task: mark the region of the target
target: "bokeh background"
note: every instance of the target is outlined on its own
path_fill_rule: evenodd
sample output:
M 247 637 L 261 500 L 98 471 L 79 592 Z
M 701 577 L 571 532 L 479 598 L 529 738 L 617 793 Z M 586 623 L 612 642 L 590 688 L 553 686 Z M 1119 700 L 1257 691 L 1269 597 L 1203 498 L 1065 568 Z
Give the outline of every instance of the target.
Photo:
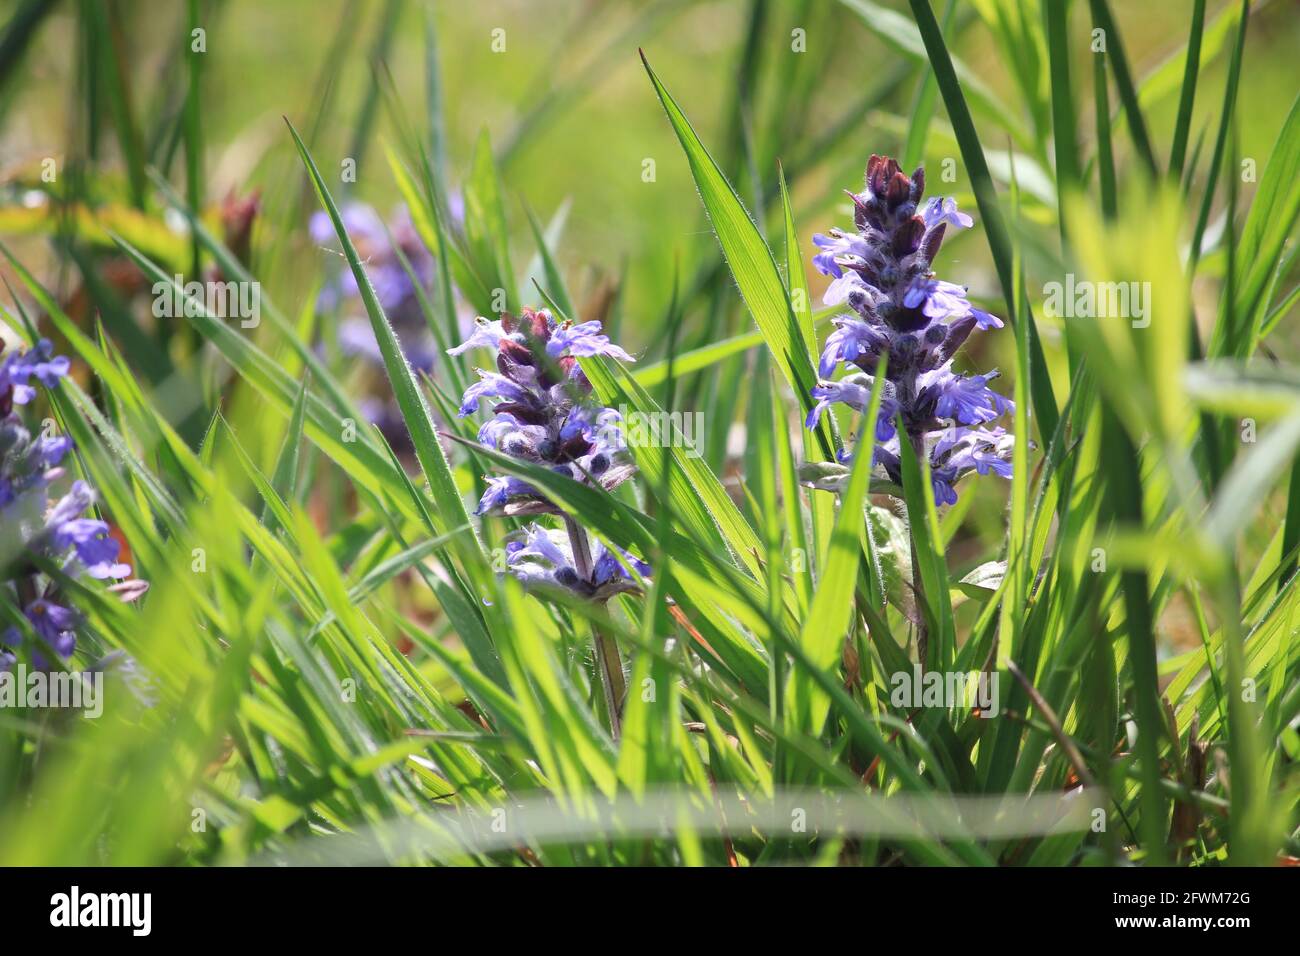
M 641 46 L 750 205 L 774 195 L 776 160 L 787 166 L 801 232 L 810 235 L 844 218 L 843 188 L 857 188 L 868 153 L 901 151 L 921 72 L 880 37 L 902 5 L 801 0 L 460 2 L 401 0 L 223 0 L 196 4 L 208 46 L 201 63 L 202 152 L 207 204 L 233 191 L 263 190 L 268 222 L 303 189 L 304 176 L 281 117 L 315 133 L 313 151 L 326 170 L 350 155 L 358 161 L 354 195 L 387 210 L 399 200 L 382 151 L 397 135 L 392 112 L 376 89 L 376 62 L 390 73 L 408 122 L 422 126 L 427 113 L 426 6 L 436 29 L 446 156 L 453 186 L 463 176 L 479 136 L 489 135 L 505 180 L 512 228 L 527 253 L 526 202 L 544 222 L 570 204 L 559 253 L 572 287 L 590 292 L 599 277 L 626 275 L 627 337 L 637 348 L 659 323 L 636 318 L 665 309 L 666 276 L 718 260 L 685 163 L 636 55 Z M 0 20 L 36 19 L 34 39 L 21 57 L 0 57 L 0 186 L 14 193 L 46 157 L 87 163 L 102 194 L 123 176 L 122 151 L 110 119 L 113 76 L 123 85 L 146 156 L 179 185 L 185 162 L 176 127 L 188 83 L 183 53 L 191 16 L 185 2 L 95 0 L 122 67 L 86 76 L 80 3 L 0 2 Z M 1294 2 L 1254 4 L 1241 93 L 1241 155 L 1267 156 L 1296 86 L 1300 22 Z M 1040 4 L 954 3 L 949 31 L 953 50 L 992 91 L 1016 103 L 1014 69 L 1038 72 L 1047 97 L 1046 62 L 1028 63 L 1034 51 L 1005 49 L 986 24 L 1017 9 L 1027 27 L 1041 27 Z M 1190 0 L 1114 6 L 1136 76 L 1156 78 L 1169 55 L 1184 43 Z M 1153 138 L 1167 143 L 1177 110 L 1180 73 L 1166 70 L 1142 92 Z M 993 289 L 977 233 L 949 243 L 952 268 L 979 293 Z M 1218 115 L 1227 53 L 1206 64 L 1200 76 L 1194 133 Z M 10 210 L 0 214 L 0 233 L 31 259 L 43 245 L 30 218 Z M 939 103 L 924 153 L 928 166 L 959 155 Z M 309 281 L 311 261 L 261 278 L 275 285 Z M 1076 22 L 1075 76 L 1090 76 L 1084 24 Z M 1035 156 L 1020 156 L 1018 168 L 1033 215 Z M 1210 2 L 1206 46 L 1216 42 L 1214 25 L 1234 3 Z M 1093 141 L 1090 100 L 1079 104 L 1084 155 Z M 977 113 L 990 154 L 1007 147 Z M 1131 146 L 1118 129 L 1114 138 L 1122 175 Z M 947 191 L 970 204 L 961 176 Z M 792 51 L 794 30 L 803 30 L 804 52 Z M 654 182 L 642 180 L 646 159 L 655 161 Z M 699 326 L 699 312 L 687 311 L 686 333 Z

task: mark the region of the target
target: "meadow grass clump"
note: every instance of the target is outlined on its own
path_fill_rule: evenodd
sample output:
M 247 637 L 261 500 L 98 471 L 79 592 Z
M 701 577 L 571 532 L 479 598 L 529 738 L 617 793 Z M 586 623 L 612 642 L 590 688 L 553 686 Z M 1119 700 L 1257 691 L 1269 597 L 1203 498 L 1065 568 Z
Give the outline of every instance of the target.
M 547 57 L 547 84 L 536 84 L 534 42 L 556 28 L 547 10 L 380 4 L 283 29 L 275 82 L 252 82 L 239 29 L 201 53 L 178 43 L 208 25 L 203 3 L 164 13 L 87 3 L 56 19 L 31 2 L 0 63 L 0 144 L 14 147 L 0 192 L 4 351 L 0 351 L 0 667 L 118 676 L 94 720 L 58 719 L 0 694 L 0 864 L 409 864 L 524 866 L 1286 865 L 1300 858 L 1297 607 L 1300 596 L 1300 387 L 1293 320 L 1300 302 L 1300 107 L 1286 58 L 1262 39 L 1294 27 L 1275 3 L 1111 13 L 1110 4 L 961 4 L 900 3 L 720 4 L 710 49 L 672 0 L 580 19 L 563 42 L 587 57 Z M 23 70 L 45 30 L 68 59 Z M 650 44 L 635 82 L 607 82 L 636 68 L 626 40 Z M 499 15 L 510 40 L 484 53 Z M 862 189 L 842 195 L 870 147 Z

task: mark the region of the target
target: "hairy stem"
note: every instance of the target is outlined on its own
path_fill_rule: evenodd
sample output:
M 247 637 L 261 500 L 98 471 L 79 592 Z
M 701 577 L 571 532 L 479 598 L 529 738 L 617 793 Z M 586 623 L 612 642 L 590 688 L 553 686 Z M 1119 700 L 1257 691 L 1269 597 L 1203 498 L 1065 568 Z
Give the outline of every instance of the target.
M 915 536 L 909 527 L 909 536 L 911 547 L 912 583 L 916 605 L 916 642 L 918 658 L 922 671 L 926 671 L 928 664 L 929 633 L 925 613 L 926 602 L 924 586 L 919 562 Z M 926 453 L 924 436 L 911 434 L 910 439 L 919 464 Z
M 596 663 L 609 717 L 612 737 L 617 742 L 621 735 L 621 710 L 626 688 L 621 659 L 615 640 L 592 624 Z M 592 560 L 588 538 L 585 530 L 566 514 L 564 520 L 575 562 L 575 570 L 583 580 L 590 581 L 592 574 Z

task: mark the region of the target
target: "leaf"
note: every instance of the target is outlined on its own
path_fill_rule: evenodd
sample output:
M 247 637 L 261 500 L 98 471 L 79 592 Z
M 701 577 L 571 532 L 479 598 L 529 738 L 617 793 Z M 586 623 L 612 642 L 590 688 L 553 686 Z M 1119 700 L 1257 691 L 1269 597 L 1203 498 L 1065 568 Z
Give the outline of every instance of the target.
M 677 378 L 712 367 L 726 360 L 764 343 L 763 333 L 755 331 L 738 335 L 676 355 L 672 361 L 672 372 Z M 639 367 L 631 376 L 643 387 L 649 389 L 662 384 L 668 379 L 669 362 L 665 360 Z
M 933 66 L 933 54 L 924 38 L 924 32 L 897 12 L 870 0 L 840 0 L 843 4 L 858 15 L 864 26 L 894 50 L 925 66 L 928 58 Z M 958 60 L 953 60 L 955 72 L 965 87 L 971 91 L 972 99 L 989 117 L 993 118 L 1021 145 L 1027 147 L 1031 145 L 1028 134 L 1015 116 L 980 79 L 977 73 Z
M 967 585 L 960 589 L 968 595 L 972 595 L 972 590 L 995 591 L 999 588 L 1006 573 L 1008 563 L 1004 560 L 992 560 L 978 565 L 959 580 L 959 585 Z
M 778 163 L 778 175 L 783 216 L 787 282 L 792 310 L 799 328 L 802 331 L 809 357 L 817 354 L 817 341 L 812 312 L 811 297 L 797 235 L 789 192 L 783 169 Z
M 1184 374 L 1184 383 L 1189 396 L 1203 408 L 1236 418 L 1253 417 L 1267 420 L 1286 415 L 1300 406 L 1300 373 L 1290 367 L 1260 360 L 1211 359 L 1186 366 Z
M 430 410 L 401 349 L 397 337 L 378 300 L 376 292 L 344 225 L 340 214 L 315 164 L 295 129 L 286 120 L 300 155 L 318 195 L 330 218 L 352 271 L 386 367 L 395 396 L 412 439 L 416 455 L 429 482 L 437 508 L 434 527 L 441 533 L 470 522 L 464 501 L 455 483 L 437 435 Z M 468 552 L 462 546 L 461 555 L 467 558 Z
M 756 556 L 761 546 L 758 537 L 696 449 L 690 445 L 670 413 L 664 410 L 620 367 L 598 356 L 579 360 L 600 401 L 610 406 L 625 409 L 625 420 L 629 414 L 637 416 L 636 421 L 661 423 L 660 428 L 668 434 L 658 436 L 654 445 L 644 446 L 639 440 L 629 440 L 630 450 L 651 488 L 661 488 L 664 475 L 664 448 L 655 446 L 667 442 L 667 452 L 672 460 L 668 488 L 674 514 L 689 525 L 699 540 L 722 543 L 741 566 L 757 577 L 759 569 Z
M 794 391 L 806 415 L 814 404 L 811 392 L 816 383 L 816 374 L 806 332 L 801 327 L 771 252 L 738 196 L 642 53 L 642 61 L 685 153 L 700 196 L 739 291 L 789 385 Z M 828 425 L 823 424 L 818 433 L 825 453 L 830 457 L 832 446 Z
M 1110 62 L 1131 135 L 1139 156 L 1144 162 L 1153 178 L 1159 176 L 1159 168 L 1153 152 L 1119 32 L 1105 0 L 1089 0 L 1090 6 L 1095 27 L 1104 31 L 1107 55 Z
M 303 378 L 302 386 L 294 403 L 290 419 L 289 427 L 286 433 L 271 481 L 271 485 L 277 495 L 285 501 L 293 500 L 296 492 L 300 459 L 300 451 L 305 417 L 306 399 L 309 383 L 309 376 Z M 262 516 L 264 523 L 268 518 L 268 511 L 264 510 Z M 270 504 L 268 500 L 267 505 L 269 510 Z
M 491 288 L 504 290 L 506 310 L 517 314 L 521 306 L 510 265 L 507 225 L 500 181 L 493 158 L 489 137 L 486 128 L 476 143 L 470 175 L 465 191 L 465 238 L 475 270 L 487 280 Z
M 1205 16 L 1206 0 L 1195 0 L 1188 42 L 1182 54 L 1184 62 L 1184 73 L 1181 90 L 1179 107 L 1169 165 L 1170 176 L 1176 180 L 1182 175 L 1189 137 L 1200 63 L 1200 56 Z M 1144 83 L 1140 96 L 1147 94 L 1148 84 Z
M 561 272 L 554 259 L 550 246 L 556 240 L 552 237 L 562 232 L 564 223 L 568 213 L 569 204 L 567 200 L 556 213 L 551 226 L 544 231 L 531 208 L 526 206 L 525 210 L 533 236 L 548 292 L 552 295 L 564 315 L 578 319 L 577 313 L 571 300 Z M 530 280 L 538 269 L 531 263 L 528 272 Z
M 1015 282 L 1009 238 L 999 210 L 996 194 L 982 146 L 970 115 L 954 64 L 928 0 L 909 0 L 950 118 L 972 185 L 1005 301 L 1013 302 Z M 1027 324 L 1033 404 L 1040 436 L 1045 439 L 1055 432 L 1059 413 L 1041 343 L 1033 325 L 1031 313 L 1026 308 L 1023 319 Z
M 1300 410 L 1289 415 L 1275 426 L 1265 432 L 1251 450 L 1240 456 L 1227 473 L 1219 487 L 1204 524 L 1204 532 L 1228 554 L 1232 553 L 1235 540 L 1249 524 L 1256 511 L 1267 502 L 1277 480 L 1292 463 L 1300 446 Z
M 1259 337 L 1266 290 L 1276 268 L 1283 249 L 1300 214 L 1300 96 L 1293 102 L 1264 170 L 1241 235 L 1236 261 L 1245 264 L 1245 275 L 1236 298 L 1236 323 L 1248 323 L 1252 333 L 1246 348 L 1253 349 Z
M 825 568 L 813 596 L 813 601 L 799 634 L 799 644 L 807 653 L 810 666 L 821 671 L 831 670 L 839 660 L 844 639 L 854 617 L 853 593 L 863 551 L 864 511 L 873 463 L 872 454 L 859 452 L 855 457 L 847 486 L 841 498 Z M 820 735 L 831 702 L 825 693 L 813 685 L 807 671 L 800 670 L 795 674 L 788 691 L 789 726 L 815 737 Z M 873 380 L 871 398 L 861 424 L 860 434 L 874 435 L 886 376 L 887 356 L 883 356 Z

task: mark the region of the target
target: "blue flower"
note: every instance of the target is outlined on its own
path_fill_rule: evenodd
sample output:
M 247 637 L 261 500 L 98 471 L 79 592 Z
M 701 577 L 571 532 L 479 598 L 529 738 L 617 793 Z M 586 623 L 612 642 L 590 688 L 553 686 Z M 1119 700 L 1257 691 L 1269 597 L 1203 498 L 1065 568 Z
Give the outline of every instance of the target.
M 431 372 L 439 353 L 420 304 L 420 292 L 432 289 L 436 271 L 435 259 L 423 244 L 404 206 L 397 210 L 387 224 L 371 206 L 357 202 L 345 204 L 340 211 L 342 222 L 359 256 L 377 298 L 394 331 L 404 358 L 416 372 Z M 384 359 L 361 301 L 356 277 L 340 255 L 332 257 L 330 273 L 318 296 L 317 305 L 321 311 L 347 310 L 338 323 L 335 337 L 342 354 L 362 359 L 379 372 L 385 369 Z M 362 402 L 367 419 L 378 427 L 395 450 L 408 453 L 413 446 L 400 411 L 390 394 L 384 394 L 381 401 Z M 314 243 L 324 247 L 338 242 L 329 214 L 319 210 L 311 218 L 308 231 Z
M 935 501 L 946 505 L 956 501 L 955 482 L 970 472 L 1008 477 L 1012 436 L 1001 429 L 984 427 L 1013 409 L 1012 403 L 988 387 L 998 372 L 969 376 L 953 371 L 952 360 L 972 331 L 1001 328 L 1002 320 L 971 305 L 965 287 L 938 278 L 931 267 L 947 228 L 968 228 L 973 222 L 950 198 L 934 198 L 920 206 L 925 183 L 922 169 L 907 177 L 892 159 L 873 155 L 868 165 L 864 193 L 853 194 L 855 234 L 836 229 L 813 238 L 821 252 L 813 259 L 818 270 L 834 277 L 823 298 L 826 305 L 846 305 L 850 311 L 835 317 L 819 361 L 820 380 L 810 394 L 817 400 L 806 419 L 807 428 L 815 428 L 831 404 L 841 403 L 861 412 L 868 403 L 881 355 L 888 355 L 872 458 L 895 482 L 901 481 L 900 441 L 929 456 Z M 837 381 L 830 379 L 840 365 L 851 373 Z M 901 417 L 906 434 L 899 436 L 894 422 Z
M 78 518 L 64 523 L 54 532 L 53 541 L 56 550 L 65 551 L 72 547 L 89 576 L 96 579 L 123 578 L 130 574 L 130 567 L 117 561 L 120 545 L 109 535 L 109 526 L 101 520 Z
M 486 476 L 487 487 L 474 513 L 480 516 L 505 509 L 509 503 L 522 498 L 532 500 L 538 497 L 536 490 L 530 485 L 514 476 Z
M 509 412 L 499 412 L 480 427 L 477 437 L 481 444 L 515 456 L 526 456 L 535 450 L 537 445 L 546 438 L 546 428 L 542 425 L 533 425 L 522 422 Z
M 903 304 L 910 309 L 921 308 L 924 315 L 931 319 L 961 318 L 970 314 L 972 307 L 966 297 L 966 288 L 931 276 L 918 276 L 912 281 L 904 295 Z
M 813 258 L 814 267 L 823 274 L 839 278 L 844 273 L 836 260 L 842 257 L 851 257 L 864 260 L 870 255 L 870 247 L 862 237 L 833 228 L 830 236 L 819 233 L 814 235 L 812 242 L 824 251 Z
M 7 566 L 0 567 L 0 588 L 15 606 L 23 595 L 23 613 L 42 642 L 63 659 L 73 654 L 80 616 L 59 592 L 58 583 L 40 573 L 38 559 L 62 566 L 65 574 L 83 573 L 94 579 L 127 578 L 132 568 L 118 561 L 119 546 L 105 521 L 83 516 L 95 501 L 94 490 L 79 479 L 51 506 L 49 489 L 66 475 L 61 465 L 73 445 L 68 437 L 43 435 L 33 439 L 13 406 L 27 403 L 35 392 L 29 381 L 51 389 L 70 371 L 67 358 L 54 355 L 51 343 L 43 339 L 26 353 L 9 352 L 0 356 L 0 526 L 4 528 Z M 0 670 L 13 665 L 23 638 L 18 628 L 11 626 L 0 632 L 0 643 L 13 650 L 0 651 Z M 123 599 L 133 599 L 143 593 L 142 582 L 124 582 Z M 41 670 L 50 665 L 41 648 L 31 648 L 31 664 Z
M 500 320 L 488 320 L 480 316 L 476 321 L 474 330 L 466 341 L 457 346 L 447 349 L 449 355 L 458 356 L 471 349 L 481 347 L 497 349 L 502 339 L 508 336 Z
M 508 315 L 499 320 L 479 319 L 474 331 L 464 343 L 447 351 L 454 355 L 478 347 L 496 349 L 496 371 L 478 370 L 479 379 L 463 395 L 459 412 L 462 418 L 481 410 L 485 401 L 495 399 L 492 418 L 479 428 L 479 441 L 508 455 L 537 464 L 577 480 L 611 490 L 635 472 L 627 455 L 619 412 L 595 402 L 576 357 L 600 355 L 631 360 L 626 352 L 609 341 L 596 320 L 575 325 L 557 323 L 548 311 L 525 309 L 518 319 Z M 489 485 L 479 504 L 479 514 L 499 512 L 516 515 L 555 512 L 554 506 L 528 484 L 505 478 L 488 478 Z
M 855 271 L 850 271 L 844 273 L 835 279 L 828 287 L 823 296 L 823 304 L 830 306 L 840 305 L 848 300 L 852 292 L 856 289 L 865 291 L 867 287 L 861 275 Z
M 1014 409 L 1014 403 L 987 387 L 987 383 L 997 377 L 999 373 L 995 370 L 983 375 L 963 376 L 951 371 L 950 364 L 917 377 L 922 389 L 932 389 L 937 396 L 935 403 L 935 412 L 939 417 L 953 419 L 959 423 L 971 425 L 991 421 Z
M 29 604 L 24 610 L 25 614 L 38 636 L 47 642 L 62 656 L 70 654 L 75 642 L 73 631 L 77 623 L 77 616 L 73 610 L 45 599 L 37 599 Z
M 65 436 L 43 436 L 34 442 L 28 453 L 28 462 L 42 469 L 53 468 L 58 465 L 72 448 L 71 439 Z
M 73 482 L 69 490 L 53 507 L 46 516 L 46 530 L 54 535 L 64 524 L 77 518 L 94 503 L 94 490 L 84 481 L 78 480 Z
M 611 343 L 608 337 L 601 332 L 601 323 L 597 321 L 590 321 L 575 325 L 567 325 L 554 329 L 546 345 L 546 353 L 553 358 L 557 357 L 567 350 L 572 356 L 585 357 L 603 355 L 622 361 L 635 361 L 630 355 L 619 347 Z
M 70 368 L 70 360 L 63 356 L 54 356 L 52 343 L 46 339 L 41 339 L 35 347 L 24 353 L 14 355 L 11 360 L 9 374 L 12 381 L 17 384 L 27 384 L 30 378 L 35 377 L 39 383 L 47 388 L 51 388 L 57 385 L 59 379 L 67 375 Z
M 843 403 L 859 411 L 865 410 L 870 400 L 872 384 L 871 377 L 864 374 L 857 374 L 835 382 L 823 382 L 813 388 L 812 395 L 819 400 L 807 417 L 806 426 L 815 429 L 822 415 L 832 403 Z M 876 434 L 882 440 L 894 432 L 892 417 L 899 407 L 893 396 L 885 393 L 892 387 L 887 382 L 882 391 L 881 405 L 877 420 Z
M 921 214 L 926 228 L 931 229 L 941 223 L 946 223 L 958 229 L 967 228 L 973 225 L 973 219 L 968 215 L 958 211 L 956 201 L 950 197 L 932 197 L 926 204 Z
M 502 398 L 524 404 L 531 404 L 532 394 L 506 376 L 496 373 L 489 372 L 479 369 L 480 381 L 470 386 L 463 395 L 459 413 L 460 417 L 466 417 L 478 411 L 482 400 L 491 397 Z
M 340 216 L 386 315 L 399 331 L 428 333 L 419 307 L 418 296 L 412 274 L 423 288 L 430 288 L 434 274 L 434 261 L 417 234 L 404 207 L 400 208 L 387 225 L 373 208 L 362 203 L 348 203 L 340 211 Z M 341 304 L 358 301 L 359 291 L 354 273 L 341 265 L 321 290 L 318 304 L 322 310 L 332 310 Z M 318 210 L 311 218 L 308 230 L 314 242 L 324 245 L 337 241 L 333 225 L 327 213 Z M 402 262 L 399 250 L 411 267 L 409 273 Z
M 75 628 L 80 621 L 76 612 L 46 599 L 42 598 L 31 602 L 23 610 L 24 615 L 39 639 L 47 645 L 61 658 L 67 658 L 74 652 L 76 641 Z M 0 644 L 17 650 L 22 645 L 22 637 L 18 628 L 11 626 L 0 632 Z M 50 662 L 43 652 L 43 648 L 37 647 L 32 650 L 31 656 L 32 666 L 39 671 L 49 669 Z M 17 659 L 13 652 L 0 652 L 0 671 L 7 670 Z
M 865 354 L 877 354 L 888 344 L 889 338 L 887 331 L 856 316 L 844 314 L 833 318 L 835 330 L 828 336 L 820 359 L 819 374 L 824 378 L 829 377 L 838 363 L 852 363 Z
M 7 416 L 14 405 L 27 405 L 35 395 L 35 390 L 29 383 L 32 378 L 47 388 L 51 388 L 69 372 L 70 362 L 66 357 L 53 355 L 53 345 L 48 339 L 40 339 L 36 346 L 23 353 L 11 352 L 0 358 L 0 416 Z M 0 350 L 4 349 L 0 342 Z
M 597 539 L 591 546 L 591 571 L 584 577 L 574 560 L 571 544 L 566 531 L 544 528 L 533 523 L 522 530 L 518 539 L 507 543 L 506 560 L 508 569 L 526 585 L 547 585 L 563 587 L 595 600 L 605 600 L 621 592 L 638 590 L 637 580 L 649 579 L 651 572 L 649 565 L 624 551 L 610 549 Z

